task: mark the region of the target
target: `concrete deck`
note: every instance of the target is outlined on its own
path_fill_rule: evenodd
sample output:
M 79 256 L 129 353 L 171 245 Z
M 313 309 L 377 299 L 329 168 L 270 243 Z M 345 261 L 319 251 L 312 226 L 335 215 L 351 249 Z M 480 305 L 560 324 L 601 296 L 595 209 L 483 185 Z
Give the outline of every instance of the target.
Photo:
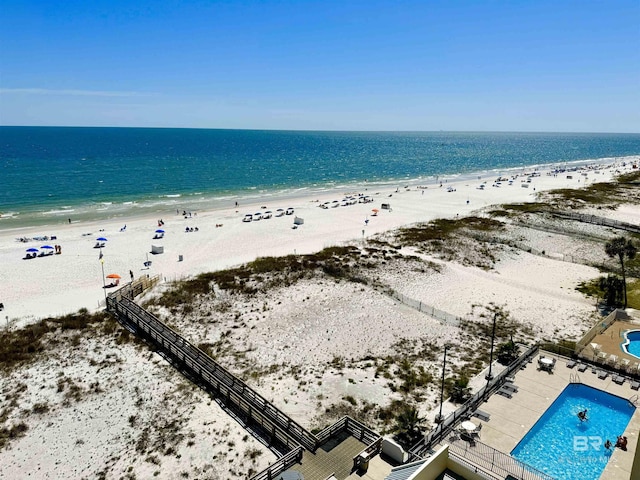
M 617 320 L 602 333 L 594 337 L 591 342 L 599 345 L 599 349 L 594 349 L 590 343 L 580 354 L 584 358 L 606 364 L 614 364 L 611 359 L 612 354 L 618 357 L 615 363 L 618 367 L 623 367 L 628 371 L 634 373 L 638 371 L 640 359 L 623 351 L 621 345 L 624 341 L 624 332 L 628 330 L 640 330 L 640 323 L 636 321 L 625 321 Z M 625 359 L 628 363 L 624 362 Z
M 481 431 L 480 441 L 496 449 L 508 454 L 526 434 L 570 382 L 570 374 L 578 375 L 580 382 L 623 398 L 630 398 L 638 394 L 626 381 L 622 386 L 614 383 L 611 375 L 602 381 L 590 368 L 583 372 L 578 372 L 576 368 L 568 368 L 564 359 L 559 358 L 552 373 L 538 370 L 537 355 L 531 363 L 517 373 L 514 382 L 518 388 L 518 392 L 513 394 L 511 399 L 495 394 L 479 408 L 490 414 L 490 419 L 487 423 L 474 417 L 474 422 L 484 424 Z M 637 409 L 624 433 L 628 438 L 628 451 L 615 450 L 600 478 L 604 480 L 618 480 L 629 478 L 634 457 L 638 444 L 638 433 L 640 429 L 640 409 Z M 542 354 L 548 357 L 553 355 L 543 352 Z

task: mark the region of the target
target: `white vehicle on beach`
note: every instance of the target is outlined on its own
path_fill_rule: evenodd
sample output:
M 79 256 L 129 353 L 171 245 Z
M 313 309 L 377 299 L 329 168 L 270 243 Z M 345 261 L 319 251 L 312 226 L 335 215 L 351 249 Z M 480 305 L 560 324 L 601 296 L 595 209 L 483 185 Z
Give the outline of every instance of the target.
M 262 215 L 263 220 L 264 219 L 268 219 L 272 217 L 272 212 L 268 210 L 269 211 L 265 211 Z
M 251 222 L 253 219 L 253 215 L 251 214 L 246 214 L 243 219 L 242 221 L 245 222 Z
M 256 212 L 258 213 L 253 214 L 253 221 L 258 221 L 262 219 L 263 217 L 261 212 Z
M 294 213 L 294 208 L 290 207 L 289 206 L 286 210 L 286 215 L 293 215 Z
M 278 217 L 282 217 L 285 213 L 284 209 L 277 209 L 276 212 L 275 216 Z

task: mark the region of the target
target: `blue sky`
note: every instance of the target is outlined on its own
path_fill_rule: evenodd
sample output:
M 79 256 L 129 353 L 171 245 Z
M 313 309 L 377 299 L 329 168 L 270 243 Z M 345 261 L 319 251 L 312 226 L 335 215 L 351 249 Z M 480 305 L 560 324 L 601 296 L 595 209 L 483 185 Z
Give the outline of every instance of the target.
M 190 1 L 30 1 L 0 0 L 0 125 L 150 126 L 171 127 L 350 130 L 640 132 L 640 1 L 545 1 L 453 1 Z

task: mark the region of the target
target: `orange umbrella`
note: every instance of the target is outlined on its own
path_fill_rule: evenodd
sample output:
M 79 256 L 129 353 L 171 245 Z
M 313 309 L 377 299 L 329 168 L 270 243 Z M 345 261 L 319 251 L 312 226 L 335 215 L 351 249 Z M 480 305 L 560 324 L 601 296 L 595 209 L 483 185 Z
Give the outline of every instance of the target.
M 120 275 L 116 274 L 110 274 L 106 276 L 106 278 L 115 279 L 120 279 L 121 277 Z
M 380 211 L 377 209 L 372 209 L 372 212 L 376 213 Z

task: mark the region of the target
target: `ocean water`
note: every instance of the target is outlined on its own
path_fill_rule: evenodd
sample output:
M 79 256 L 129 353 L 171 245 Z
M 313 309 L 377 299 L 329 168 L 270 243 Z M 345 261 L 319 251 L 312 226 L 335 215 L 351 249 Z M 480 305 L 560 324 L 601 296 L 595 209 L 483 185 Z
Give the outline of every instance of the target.
M 166 211 L 170 209 L 203 209 L 271 196 L 291 196 L 336 188 L 350 189 L 364 185 L 411 183 L 464 174 L 498 173 L 548 164 L 562 166 L 571 163 L 607 158 L 618 158 L 640 154 L 640 134 L 457 133 L 453 132 L 331 132 L 122 128 L 35 127 L 0 127 L 0 228 L 53 223 L 68 218 L 81 219 L 106 218 Z

